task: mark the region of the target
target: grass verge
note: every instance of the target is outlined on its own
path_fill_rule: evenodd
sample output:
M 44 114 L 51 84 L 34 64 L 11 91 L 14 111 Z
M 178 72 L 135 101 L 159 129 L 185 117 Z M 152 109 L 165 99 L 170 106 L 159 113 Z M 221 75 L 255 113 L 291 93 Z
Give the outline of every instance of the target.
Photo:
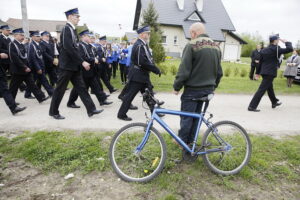
M 222 66 L 224 75 L 218 88 L 217 88 L 216 92 L 220 93 L 243 94 L 254 94 L 260 85 L 261 79 L 258 81 L 251 81 L 249 78 L 250 64 L 245 64 L 226 62 L 222 62 Z M 173 92 L 173 83 L 175 78 L 174 71 L 174 67 L 177 71 L 180 63 L 180 59 L 166 60 L 162 65 L 164 69 L 165 74 L 159 77 L 151 72 L 151 80 L 153 84 L 156 91 L 165 92 Z M 292 88 L 287 88 L 286 82 L 286 78 L 282 76 L 283 71 L 279 69 L 278 73 L 278 77 L 274 81 L 274 89 L 277 94 L 300 94 L 300 86 L 295 84 L 294 84 Z M 121 81 L 120 76 L 118 70 L 116 79 L 111 79 L 111 83 L 118 89 L 122 89 Z M 225 71 L 229 75 L 225 75 Z
M 147 184 L 133 184 L 143 196 L 151 197 L 151 199 L 199 199 L 199 194 L 208 199 L 215 199 L 214 192 L 229 191 L 241 192 L 241 191 L 260 188 L 266 191 L 279 190 L 284 194 L 287 192 L 292 195 L 291 197 L 300 198 L 299 188 L 300 176 L 300 136 L 292 136 L 283 138 L 279 140 L 266 136 L 251 135 L 253 150 L 251 161 L 238 175 L 225 177 L 216 175 L 210 172 L 201 159 L 192 164 L 183 164 L 177 165 L 172 161 L 179 158 L 181 154 L 179 149 L 172 141 L 169 135 L 164 135 L 167 145 L 168 156 L 164 170 L 157 178 Z M 0 137 L 0 153 L 2 157 L 0 168 L 5 168 L 8 162 L 17 159 L 22 159 L 41 169 L 45 172 L 59 172 L 63 175 L 76 171 L 80 171 L 85 174 L 94 171 L 100 171 L 111 170 L 107 154 L 110 141 L 107 137 L 113 133 L 86 133 L 76 134 L 69 132 L 47 132 L 41 131 L 33 133 L 25 133 L 22 135 L 11 139 Z M 247 193 L 239 199 L 248 199 Z

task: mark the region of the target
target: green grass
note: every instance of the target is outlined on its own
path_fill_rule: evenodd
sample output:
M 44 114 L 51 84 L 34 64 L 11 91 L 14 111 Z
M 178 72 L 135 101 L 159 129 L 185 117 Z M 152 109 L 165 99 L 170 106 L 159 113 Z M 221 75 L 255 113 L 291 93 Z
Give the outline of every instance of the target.
M 181 152 L 179 148 L 173 143 L 169 135 L 163 134 L 167 145 L 167 160 L 163 172 L 155 179 L 147 184 L 133 184 L 139 191 L 156 197 L 156 199 L 176 199 L 183 196 L 188 199 L 197 199 L 197 195 L 202 192 L 207 192 L 207 199 L 209 199 L 209 190 L 205 190 L 211 187 L 215 187 L 230 191 L 242 191 L 243 187 L 254 186 L 258 186 L 264 189 L 271 189 L 285 183 L 294 185 L 300 182 L 300 136 L 285 137 L 280 139 L 275 139 L 268 136 L 263 136 L 251 135 L 253 150 L 250 162 L 238 175 L 224 177 L 214 174 L 205 166 L 201 158 L 192 164 L 185 164 L 175 165 L 174 160 L 180 158 Z M 112 133 L 85 133 L 77 134 L 70 132 L 47 132 L 41 131 L 33 133 L 25 133 L 20 136 L 10 139 L 0 137 L 0 153 L 3 157 L 0 168 L 5 168 L 8 162 L 17 159 L 23 159 L 27 162 L 41 169 L 45 172 L 58 172 L 64 175 L 71 172 L 79 171 L 85 174 L 94 171 L 104 171 L 111 170 L 107 153 L 110 141 L 102 139 L 108 135 L 112 135 Z
M 35 166 L 40 168 L 46 172 L 53 171 L 57 171 L 63 174 L 66 174 L 75 170 L 79 170 L 85 173 L 96 170 L 102 171 L 108 167 L 107 156 L 107 148 L 104 148 L 99 144 L 104 136 L 100 136 L 92 133 L 82 133 L 79 137 L 71 133 L 53 132 L 47 132 L 41 131 L 32 134 L 26 133 L 11 140 L 6 138 L 0 137 L 0 153 L 7 155 L 6 160 L 17 159 L 24 159 Z M 105 158 L 106 160 L 98 159 L 100 158 Z
M 219 86 L 216 91 L 218 93 L 241 94 L 254 94 L 260 85 L 261 79 L 258 81 L 251 81 L 248 76 L 250 68 L 250 64 L 243 64 L 227 62 L 222 62 L 222 66 L 224 75 Z M 165 63 L 161 64 L 165 71 L 168 73 L 159 77 L 151 72 L 151 80 L 155 88 L 154 89 L 155 91 L 164 92 L 173 92 L 173 84 L 175 77 L 172 73 L 174 67 L 178 68 L 180 63 L 180 59 L 174 59 L 168 60 Z M 292 88 L 287 88 L 286 83 L 286 79 L 282 75 L 283 71 L 279 69 L 278 73 L 278 77 L 274 81 L 274 88 L 276 94 L 300 94 L 300 85 L 294 84 Z M 111 82 L 116 88 L 120 89 L 124 88 L 122 87 L 119 75 L 119 71 L 117 71 L 117 75 L 116 79 L 112 79 Z M 225 76 L 225 71 L 230 71 L 230 76 Z M 249 60 L 249 58 L 244 58 L 241 60 Z M 240 77 L 242 73 L 244 73 L 244 77 Z

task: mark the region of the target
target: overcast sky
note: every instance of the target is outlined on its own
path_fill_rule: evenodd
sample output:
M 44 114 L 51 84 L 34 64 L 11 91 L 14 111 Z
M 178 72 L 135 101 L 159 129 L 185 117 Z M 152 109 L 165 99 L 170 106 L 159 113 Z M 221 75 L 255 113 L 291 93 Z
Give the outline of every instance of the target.
M 65 20 L 64 11 L 78 6 L 81 16 L 80 24 L 87 23 L 90 29 L 102 35 L 119 36 L 124 35 L 125 31 L 132 31 L 136 2 L 138 0 L 50 0 L 46 1 L 36 0 L 27 0 L 28 19 L 46 19 Z M 257 30 L 266 40 L 270 33 L 280 33 L 280 36 L 289 40 L 295 43 L 300 39 L 300 0 L 222 0 L 228 13 L 231 18 L 238 33 L 248 32 L 254 34 Z M 21 11 L 20 0 L 1 0 L 0 15 L 0 19 L 6 21 L 9 17 L 16 18 L 21 18 Z M 119 24 L 121 24 L 122 30 L 119 29 Z

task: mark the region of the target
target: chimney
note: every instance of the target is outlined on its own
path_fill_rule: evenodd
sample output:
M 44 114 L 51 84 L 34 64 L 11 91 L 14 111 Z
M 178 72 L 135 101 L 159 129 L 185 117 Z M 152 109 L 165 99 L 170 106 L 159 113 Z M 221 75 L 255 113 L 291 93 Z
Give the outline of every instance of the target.
M 184 9 L 184 1 L 186 0 L 177 0 L 177 3 L 179 10 L 183 11 Z
M 205 0 L 195 0 L 195 3 L 198 11 L 201 12 L 202 12 L 203 8 L 203 1 Z

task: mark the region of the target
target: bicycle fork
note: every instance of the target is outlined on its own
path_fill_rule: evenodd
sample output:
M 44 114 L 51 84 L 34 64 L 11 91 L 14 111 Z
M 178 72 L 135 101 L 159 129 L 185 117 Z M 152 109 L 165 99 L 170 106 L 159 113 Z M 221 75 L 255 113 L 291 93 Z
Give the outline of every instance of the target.
M 146 144 L 149 138 L 151 131 L 150 133 L 151 128 L 153 125 L 153 119 L 151 119 L 148 123 L 146 128 L 144 137 L 142 141 L 137 147 L 135 150 L 135 152 L 134 152 L 136 155 L 140 153 Z

